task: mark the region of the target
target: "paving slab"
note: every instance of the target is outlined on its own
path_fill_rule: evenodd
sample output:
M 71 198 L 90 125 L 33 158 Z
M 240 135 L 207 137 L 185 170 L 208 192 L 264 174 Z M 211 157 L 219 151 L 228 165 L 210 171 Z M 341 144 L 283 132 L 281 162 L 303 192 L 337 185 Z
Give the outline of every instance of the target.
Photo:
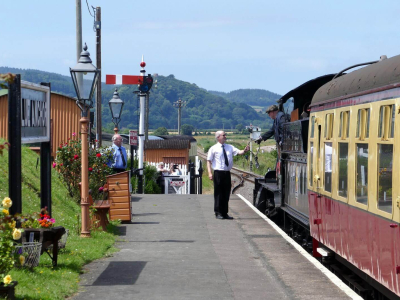
M 213 195 L 137 195 L 132 197 L 133 218 L 131 223 L 121 225 L 120 236 L 117 247 L 121 250 L 110 257 L 95 261 L 85 266 L 85 272 L 81 277 L 80 292 L 71 299 L 239 299 L 350 299 L 347 295 L 330 281 L 267 223 L 237 196 L 232 195 L 230 203 L 230 214 L 236 219 L 232 220 L 217 220 L 213 212 Z

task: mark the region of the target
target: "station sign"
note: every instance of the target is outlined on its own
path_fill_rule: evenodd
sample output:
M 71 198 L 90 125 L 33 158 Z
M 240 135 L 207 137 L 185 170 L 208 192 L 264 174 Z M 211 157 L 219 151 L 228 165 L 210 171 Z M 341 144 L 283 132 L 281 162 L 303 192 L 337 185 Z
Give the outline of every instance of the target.
M 132 146 L 138 146 L 138 131 L 136 131 L 130 130 L 129 133 L 129 144 Z
M 51 96 L 49 87 L 36 84 L 25 81 L 21 81 L 21 143 L 25 144 L 29 143 L 50 142 L 50 102 Z
M 187 183 L 182 179 L 175 180 L 173 179 L 170 183 L 171 186 L 180 187 L 184 186 Z

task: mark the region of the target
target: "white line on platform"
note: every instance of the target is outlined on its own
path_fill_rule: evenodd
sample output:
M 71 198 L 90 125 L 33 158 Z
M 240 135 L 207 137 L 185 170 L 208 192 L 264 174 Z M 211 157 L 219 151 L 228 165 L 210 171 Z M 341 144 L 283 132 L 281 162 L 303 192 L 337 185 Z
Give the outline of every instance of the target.
M 235 194 L 238 196 L 254 211 L 278 232 L 288 242 L 296 249 L 306 258 L 318 269 L 326 276 L 337 286 L 349 296 L 353 299 L 361 300 L 364 299 L 357 294 L 346 285 L 335 275 L 324 266 L 299 245 L 294 241 L 281 229 L 273 222 L 263 214 L 256 208 L 246 199 L 240 194 Z

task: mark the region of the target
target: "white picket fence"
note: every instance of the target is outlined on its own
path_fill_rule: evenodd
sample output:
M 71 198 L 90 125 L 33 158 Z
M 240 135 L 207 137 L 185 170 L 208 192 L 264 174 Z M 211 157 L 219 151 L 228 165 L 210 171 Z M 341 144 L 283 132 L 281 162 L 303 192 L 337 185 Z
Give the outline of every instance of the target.
M 186 175 L 187 173 L 187 165 L 184 165 L 178 164 L 178 167 L 182 174 Z M 164 169 L 170 170 L 171 166 L 176 164 L 170 163 L 164 163 Z M 159 164 L 160 163 L 151 162 L 147 162 L 148 165 L 155 166 L 157 169 Z
M 180 171 L 181 175 L 176 175 L 173 173 L 168 176 L 164 175 L 164 194 L 190 194 L 190 175 L 187 174 L 187 165 L 178 164 L 178 168 Z M 170 163 L 164 163 L 164 169 L 170 170 L 171 167 L 176 164 Z M 159 163 L 151 162 L 147 162 L 147 164 L 158 168 Z

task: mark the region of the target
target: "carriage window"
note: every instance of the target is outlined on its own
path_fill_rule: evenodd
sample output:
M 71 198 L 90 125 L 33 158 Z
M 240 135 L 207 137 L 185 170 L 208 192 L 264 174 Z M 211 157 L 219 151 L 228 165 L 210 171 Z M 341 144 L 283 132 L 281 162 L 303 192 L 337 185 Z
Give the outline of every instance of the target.
M 330 139 L 332 138 L 333 126 L 333 113 L 329 114 L 326 114 L 325 119 L 325 130 L 324 137 L 329 140 Z
M 368 144 L 357 144 L 356 168 L 356 189 L 357 187 L 356 198 L 357 202 L 364 204 L 368 204 Z
M 325 187 L 325 191 L 330 192 L 331 192 L 332 188 L 332 143 L 325 143 L 325 171 L 324 169 L 325 174 L 324 181 Z
M 347 182 L 348 172 L 347 174 L 348 168 L 348 144 L 346 143 L 339 143 L 339 171 L 338 190 L 339 196 L 346 197 L 347 197 Z
M 349 136 L 349 111 L 344 111 L 346 112 L 341 112 L 340 116 L 340 120 L 339 137 L 341 137 L 343 139 L 348 138 Z
M 379 151 L 378 170 L 378 181 L 379 185 L 378 192 L 378 209 L 391 213 L 392 211 L 392 175 L 393 153 L 393 144 L 378 144 Z
M 309 185 L 312 186 L 313 184 L 313 142 L 310 142 L 310 172 L 309 170 L 310 176 Z
M 359 109 L 358 112 L 357 120 L 357 124 L 356 137 L 361 139 L 362 140 L 369 137 L 369 131 L 370 113 L 370 109 Z
M 387 105 L 385 106 L 381 106 L 379 116 L 379 121 L 378 136 L 382 138 L 383 140 L 387 140 L 389 138 L 393 138 L 394 136 L 394 128 L 395 114 L 395 110 L 394 105 Z
M 314 129 L 315 123 L 315 119 L 314 115 L 311 119 L 311 127 L 310 138 L 314 138 Z

